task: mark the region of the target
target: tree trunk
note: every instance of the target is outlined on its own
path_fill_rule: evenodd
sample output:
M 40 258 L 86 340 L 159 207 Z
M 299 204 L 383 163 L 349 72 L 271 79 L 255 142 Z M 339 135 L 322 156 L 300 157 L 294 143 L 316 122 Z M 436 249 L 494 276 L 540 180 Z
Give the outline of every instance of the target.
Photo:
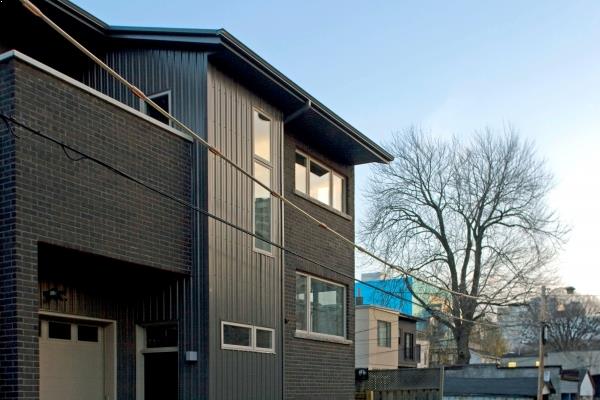
M 471 356 L 469 348 L 469 338 L 471 331 L 472 327 L 461 324 L 453 329 L 457 348 L 457 359 L 456 364 L 461 365 L 469 364 L 470 358 Z

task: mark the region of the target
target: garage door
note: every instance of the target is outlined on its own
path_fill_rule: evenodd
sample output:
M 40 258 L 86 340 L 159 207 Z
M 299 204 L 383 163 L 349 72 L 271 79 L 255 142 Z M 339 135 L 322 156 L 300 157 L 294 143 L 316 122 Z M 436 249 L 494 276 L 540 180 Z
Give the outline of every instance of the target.
M 40 400 L 79 400 L 83 399 L 96 400 L 103 400 L 105 392 L 105 353 L 102 327 L 85 323 L 60 321 L 56 320 L 40 320 L 40 332 L 39 355 L 40 361 Z

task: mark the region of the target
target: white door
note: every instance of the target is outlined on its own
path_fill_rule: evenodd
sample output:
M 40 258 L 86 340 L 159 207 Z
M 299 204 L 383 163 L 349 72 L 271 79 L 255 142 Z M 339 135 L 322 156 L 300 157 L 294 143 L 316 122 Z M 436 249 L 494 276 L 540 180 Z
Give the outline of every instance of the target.
M 40 320 L 41 329 L 39 343 L 40 377 L 40 400 L 104 400 L 105 390 L 105 357 L 103 331 L 102 327 L 84 322 L 74 322 L 47 320 Z

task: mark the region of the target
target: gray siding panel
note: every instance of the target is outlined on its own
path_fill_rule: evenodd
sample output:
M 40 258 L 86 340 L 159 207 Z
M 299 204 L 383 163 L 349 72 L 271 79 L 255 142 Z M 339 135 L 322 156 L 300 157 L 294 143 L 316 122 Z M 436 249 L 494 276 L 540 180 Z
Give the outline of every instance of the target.
M 266 399 L 278 399 L 282 397 L 281 267 L 281 254 L 273 248 L 273 257 L 258 253 L 253 250 L 253 238 L 215 221 L 209 221 L 209 233 L 210 347 L 210 398 L 243 399 L 255 398 Z M 272 118 L 272 180 L 275 190 L 280 191 L 280 145 L 282 138 L 282 114 L 213 66 L 208 67 L 208 140 L 246 170 L 251 171 L 253 163 L 252 132 L 252 111 L 255 106 Z M 210 153 L 208 164 L 208 205 L 211 212 L 249 230 L 253 230 L 252 213 L 252 182 Z M 275 329 L 275 354 L 269 354 L 221 349 L 221 320 L 267 327 Z M 273 242 L 281 242 L 281 218 L 278 204 L 274 201 L 272 205 Z

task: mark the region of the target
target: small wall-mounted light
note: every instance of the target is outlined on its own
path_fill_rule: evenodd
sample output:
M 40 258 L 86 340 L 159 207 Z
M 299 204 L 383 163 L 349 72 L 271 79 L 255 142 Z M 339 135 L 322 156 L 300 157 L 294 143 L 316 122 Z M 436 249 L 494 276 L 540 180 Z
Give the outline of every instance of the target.
M 65 295 L 65 291 L 58 290 L 55 286 L 43 292 L 43 295 L 46 300 L 65 300 L 64 295 Z

